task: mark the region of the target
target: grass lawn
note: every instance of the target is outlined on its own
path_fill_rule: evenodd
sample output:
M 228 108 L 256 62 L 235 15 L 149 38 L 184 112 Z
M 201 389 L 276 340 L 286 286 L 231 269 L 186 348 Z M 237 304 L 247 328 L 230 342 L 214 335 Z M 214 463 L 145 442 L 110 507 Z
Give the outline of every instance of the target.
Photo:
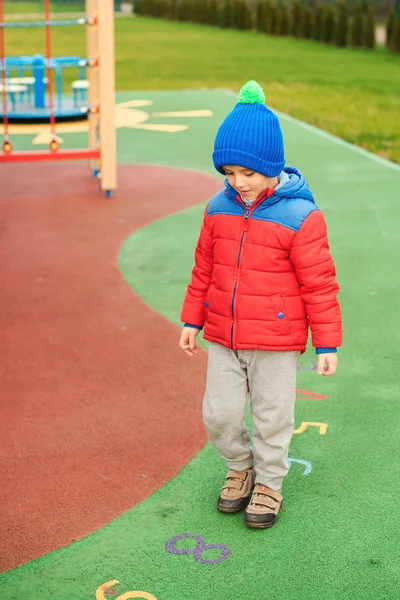
M 243 32 L 141 17 L 116 19 L 116 82 L 118 90 L 153 89 L 211 88 L 227 87 L 236 90 L 248 79 L 257 79 L 265 88 L 269 105 L 328 131 L 346 140 L 400 163 L 400 56 L 391 54 L 384 49 L 374 51 L 341 49 L 309 41 L 267 36 L 256 32 Z M 70 27 L 53 29 L 53 55 L 85 54 L 85 32 L 83 27 Z M 6 55 L 44 52 L 44 32 L 34 28 L 22 41 L 18 30 L 6 30 Z M 77 75 L 72 74 L 66 82 Z
M 4 10 L 5 14 L 43 13 L 44 11 L 44 2 L 43 1 L 17 2 L 4 2 Z M 75 11 L 73 12 L 84 10 L 84 2 L 65 2 L 58 4 L 51 2 L 51 12 L 64 12 Z

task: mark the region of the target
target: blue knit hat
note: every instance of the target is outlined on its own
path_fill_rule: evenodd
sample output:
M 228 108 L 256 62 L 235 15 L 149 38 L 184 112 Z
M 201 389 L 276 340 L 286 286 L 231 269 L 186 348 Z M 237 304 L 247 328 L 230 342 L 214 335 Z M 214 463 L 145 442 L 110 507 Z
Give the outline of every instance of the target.
M 214 145 L 213 160 L 216 170 L 223 174 L 222 165 L 236 165 L 250 169 L 269 177 L 275 177 L 281 172 L 285 164 L 283 138 L 278 118 L 272 111 L 265 106 L 265 95 L 260 85 L 254 81 L 250 81 L 242 87 L 238 97 L 238 103 L 225 119 L 218 130 Z

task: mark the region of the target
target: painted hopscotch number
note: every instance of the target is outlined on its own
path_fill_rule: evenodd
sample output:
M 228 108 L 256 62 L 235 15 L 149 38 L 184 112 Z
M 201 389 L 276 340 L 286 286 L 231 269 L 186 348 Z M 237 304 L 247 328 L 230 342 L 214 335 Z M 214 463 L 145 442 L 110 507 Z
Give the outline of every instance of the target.
M 302 422 L 300 428 L 293 431 L 294 434 L 300 434 L 306 431 L 308 427 L 319 427 L 319 431 L 320 435 L 325 435 L 327 431 L 328 426 L 326 423 L 312 422 Z
M 292 464 L 293 463 L 297 463 L 303 465 L 305 468 L 302 474 L 303 476 L 307 476 L 311 471 L 312 470 L 312 466 L 310 462 L 300 459 L 292 458 L 288 458 L 287 460 L 289 468 L 289 470 Z
M 327 400 L 328 396 L 305 390 L 297 389 L 296 387 L 296 400 Z
M 98 587 L 96 591 L 96 600 L 106 600 L 106 595 L 111 596 L 117 600 L 126 600 L 135 598 L 145 600 L 157 600 L 153 595 L 147 592 L 143 591 L 129 591 L 117 597 L 118 592 L 113 586 L 117 585 L 120 582 L 117 580 L 111 580 Z
M 168 553 L 179 555 L 188 554 L 193 554 L 196 561 L 202 564 L 216 564 L 226 559 L 231 553 L 227 546 L 220 544 L 214 544 L 206 545 L 203 538 L 194 534 L 182 534 L 169 539 L 165 547 Z M 178 549 L 174 546 L 177 541 L 186 538 L 194 538 L 197 542 L 196 548 L 191 549 Z M 217 548 L 222 551 L 222 555 L 216 559 L 210 560 L 206 560 L 202 558 L 202 555 L 206 550 Z
M 313 371 L 317 370 L 318 366 L 316 362 L 315 361 L 311 361 L 311 369 L 310 367 L 306 367 L 300 364 L 297 365 L 297 370 L 300 371 Z

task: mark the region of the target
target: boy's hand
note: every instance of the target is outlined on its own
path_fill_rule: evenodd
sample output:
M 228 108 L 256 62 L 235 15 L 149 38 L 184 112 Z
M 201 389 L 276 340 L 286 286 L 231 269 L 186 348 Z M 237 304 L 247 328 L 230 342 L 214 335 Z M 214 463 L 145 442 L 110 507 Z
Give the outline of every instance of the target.
M 337 368 L 337 364 L 338 358 L 336 352 L 332 353 L 323 353 L 318 355 L 318 374 L 328 376 L 335 374 Z
M 184 327 L 182 331 L 179 343 L 179 346 L 190 356 L 197 354 L 198 347 L 196 341 L 196 336 L 199 334 L 200 330 L 195 328 L 188 327 Z

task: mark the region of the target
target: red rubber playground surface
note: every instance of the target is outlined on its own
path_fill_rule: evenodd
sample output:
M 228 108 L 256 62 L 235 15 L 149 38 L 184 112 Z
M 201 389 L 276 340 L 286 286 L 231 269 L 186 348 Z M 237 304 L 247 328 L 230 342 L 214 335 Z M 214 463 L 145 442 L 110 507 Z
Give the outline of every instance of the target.
M 15 567 L 93 532 L 141 501 L 177 474 L 205 443 L 199 403 L 204 382 L 205 353 L 183 365 L 177 342 L 179 330 L 132 292 L 118 270 L 117 261 L 122 243 L 133 231 L 153 221 L 207 199 L 221 187 L 217 179 L 208 175 L 164 167 L 119 166 L 117 192 L 111 201 L 99 193 L 85 164 L 24 165 L 23 173 L 17 165 L 9 165 L 1 186 L 0 272 L 2 307 L 0 318 L 2 341 L 0 348 L 2 416 L 0 423 L 0 457 L 3 482 L 0 533 L 3 549 L 0 560 L 1 571 Z

